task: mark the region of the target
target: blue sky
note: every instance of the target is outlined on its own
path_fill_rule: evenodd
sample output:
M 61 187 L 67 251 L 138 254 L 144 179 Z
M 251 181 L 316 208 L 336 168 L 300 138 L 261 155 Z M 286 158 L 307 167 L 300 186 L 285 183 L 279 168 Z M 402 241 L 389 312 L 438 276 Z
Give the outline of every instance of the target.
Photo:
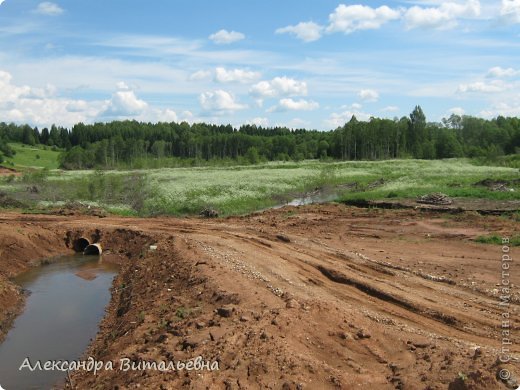
M 490 118 L 497 115 L 520 116 L 520 0 L 384 1 L 362 1 L 342 2 L 325 0 L 243 1 L 188 0 L 156 1 L 114 0 L 69 1 L 0 0 L 0 121 L 46 126 L 54 123 L 68 127 L 80 121 L 86 123 L 119 119 L 229 123 L 235 126 L 245 123 L 326 130 L 340 126 L 354 114 L 365 121 L 372 116 L 393 118 L 408 115 L 416 104 L 421 105 L 429 120 L 438 121 L 454 113 Z

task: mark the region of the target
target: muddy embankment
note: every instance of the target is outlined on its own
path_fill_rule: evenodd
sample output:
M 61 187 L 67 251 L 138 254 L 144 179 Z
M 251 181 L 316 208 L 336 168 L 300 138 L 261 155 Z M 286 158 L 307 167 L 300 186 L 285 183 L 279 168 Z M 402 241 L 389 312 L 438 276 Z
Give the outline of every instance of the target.
M 30 268 L 39 264 L 41 260 L 70 251 L 64 242 L 65 232 L 40 226 L 36 226 L 30 222 L 19 222 L 15 223 L 1 223 L 0 229 L 0 343 L 4 338 L 14 319 L 23 306 L 24 298 L 23 291 L 9 279 Z
M 135 251 L 140 252 L 144 244 L 141 239 L 136 250 L 132 237 L 140 234 L 122 229 L 107 229 L 103 232 L 95 228 L 86 229 L 76 228 L 70 229 L 65 226 L 59 226 L 45 223 L 33 222 L 31 218 L 21 217 L 18 221 L 0 222 L 0 342 L 4 339 L 14 320 L 23 308 L 25 297 L 25 292 L 13 282 L 12 278 L 32 267 L 36 267 L 51 262 L 53 258 L 61 255 L 82 252 L 81 242 L 85 239 L 93 243 L 103 241 L 105 245 L 105 261 L 122 264 L 124 260 L 133 256 Z
M 467 213 L 447 215 L 409 210 L 367 210 L 339 205 L 324 205 L 266 211 L 248 216 L 212 220 L 164 218 L 145 219 L 43 216 L 0 215 L 0 232 L 9 232 L 10 240 L 1 239 L 2 264 L 13 263 L 11 274 L 25 268 L 31 259 L 41 259 L 70 248 L 71 233 L 85 235 L 99 234 L 99 242 L 123 264 L 112 286 L 112 298 L 97 335 L 84 355 L 106 362 L 127 358 L 135 363 L 135 371 L 103 370 L 97 373 L 74 372 L 71 379 L 74 388 L 244 389 L 248 388 L 323 389 L 377 388 L 382 389 L 505 389 L 513 386 L 518 377 L 520 325 L 518 321 L 520 270 L 511 269 L 510 282 L 514 287 L 509 307 L 511 340 L 509 365 L 496 360 L 501 354 L 503 308 L 498 305 L 501 276 L 501 246 L 474 243 L 475 237 L 494 233 L 505 237 L 519 234 L 518 222 L 511 219 Z M 185 361 L 199 356 L 219 364 L 219 370 L 162 372 L 152 369 L 139 370 L 138 362 Z M 498 379 L 501 369 L 512 373 L 509 382 Z M 512 258 L 520 256 L 519 248 L 510 248 Z

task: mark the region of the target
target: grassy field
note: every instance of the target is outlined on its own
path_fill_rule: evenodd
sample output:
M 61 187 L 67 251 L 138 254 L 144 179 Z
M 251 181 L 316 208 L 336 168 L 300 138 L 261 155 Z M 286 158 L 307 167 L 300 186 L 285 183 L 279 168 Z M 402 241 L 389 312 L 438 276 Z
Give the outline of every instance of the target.
M 38 168 L 57 169 L 59 165 L 58 163 L 59 151 L 55 151 L 48 147 L 40 146 L 42 145 L 34 146 L 25 145 L 14 143 L 10 143 L 9 145 L 16 153 L 14 157 L 10 158 L 6 157 L 4 163 L 5 166 L 14 168 L 20 170 L 24 170 L 28 168 Z
M 383 162 L 345 163 L 344 170 L 354 166 L 366 168 L 371 173 L 364 178 L 364 184 L 379 177 L 385 180 L 384 184 L 373 189 L 367 188 L 361 192 L 349 192 L 341 196 L 341 200 L 364 199 L 369 200 L 387 198 L 412 198 L 432 192 L 441 192 L 453 197 L 461 197 L 506 200 L 520 199 L 520 195 L 518 183 L 509 186 L 513 191 L 504 192 L 494 191 L 483 186 L 475 186 L 476 183 L 486 179 L 510 181 L 520 178 L 519 169 L 506 167 L 475 165 L 466 159 L 428 160 L 395 160 Z
M 162 214 L 175 215 L 196 214 L 206 207 L 217 209 L 221 215 L 233 215 L 246 213 L 284 203 L 318 187 L 327 190 L 340 200 L 399 198 L 412 198 L 432 192 L 445 192 L 448 196 L 505 200 L 520 200 L 520 190 L 518 181 L 507 186 L 513 191 L 499 192 L 483 186 L 474 186 L 477 182 L 487 179 L 510 181 L 519 178 L 518 168 L 475 165 L 465 158 L 435 161 L 415 160 L 399 160 L 368 162 L 330 162 L 306 161 L 298 163 L 270 163 L 252 166 L 218 167 L 205 167 L 120 171 L 37 171 L 16 179 L 4 179 L 0 184 L 0 190 L 32 207 L 59 205 L 65 202 L 78 201 L 101 207 L 120 214 L 137 215 L 153 215 Z

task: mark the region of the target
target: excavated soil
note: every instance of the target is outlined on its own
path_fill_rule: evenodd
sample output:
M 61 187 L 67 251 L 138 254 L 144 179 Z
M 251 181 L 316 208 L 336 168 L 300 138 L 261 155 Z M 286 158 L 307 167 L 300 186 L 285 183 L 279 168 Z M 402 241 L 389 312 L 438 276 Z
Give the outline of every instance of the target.
M 484 215 L 499 215 L 517 213 L 520 209 L 520 200 L 499 200 L 489 199 L 467 198 L 449 198 L 449 204 L 437 203 L 433 202 L 429 204 L 416 199 L 397 199 L 375 200 L 357 200 L 345 201 L 349 204 L 366 208 L 373 207 L 389 209 L 411 209 L 423 211 L 435 211 L 443 213 L 453 213 L 475 212 Z
M 108 259 L 122 265 L 112 287 L 112 298 L 98 334 L 84 355 L 105 362 L 128 358 L 134 362 L 183 361 L 199 356 L 219 363 L 219 371 L 103 370 L 97 373 L 81 371 L 72 373 L 71 380 L 74 389 L 259 389 L 501 389 L 512 388 L 520 373 L 519 323 L 518 319 L 520 271 L 518 248 L 511 248 L 510 280 L 512 289 L 508 309 L 499 306 L 502 246 L 475 243 L 473 238 L 494 233 L 508 238 L 520 232 L 514 219 L 466 213 L 451 215 L 419 210 L 369 210 L 332 204 L 319 206 L 289 207 L 246 216 L 222 219 L 180 218 L 137 219 L 113 217 L 0 214 L 0 318 L 4 334 L 23 302 L 23 295 L 8 278 L 35 264 L 36 260 L 71 251 L 75 239 L 82 236 L 101 243 Z M 499 361 L 504 310 L 510 314 L 511 363 L 504 364 Z M 513 374 L 508 384 L 498 379 L 498 373 L 505 368 Z
M 17 176 L 21 176 L 21 173 L 18 171 L 12 168 L 8 168 L 3 166 L 0 166 L 0 177 L 3 176 L 10 176 L 12 175 Z

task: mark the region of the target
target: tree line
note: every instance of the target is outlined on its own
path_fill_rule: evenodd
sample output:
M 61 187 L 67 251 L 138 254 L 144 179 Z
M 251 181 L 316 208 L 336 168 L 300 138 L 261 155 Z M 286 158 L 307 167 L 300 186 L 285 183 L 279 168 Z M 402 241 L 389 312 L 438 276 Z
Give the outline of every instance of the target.
M 163 166 L 174 161 L 179 164 L 218 163 L 256 163 L 261 161 L 314 159 L 373 160 L 404 158 L 435 159 L 457 157 L 493 157 L 501 155 L 518 153 L 520 149 L 520 118 L 499 116 L 490 120 L 468 116 L 452 115 L 439 123 L 427 122 L 426 117 L 420 106 L 416 106 L 409 116 L 391 119 L 371 118 L 367 121 L 360 121 L 354 116 L 343 126 L 331 131 L 323 131 L 299 129 L 291 130 L 285 127 L 274 127 L 270 128 L 246 124 L 237 129 L 229 125 L 218 125 L 202 123 L 142 123 L 135 121 L 114 121 L 109 123 L 77 124 L 70 129 L 54 126 L 40 130 L 26 125 L 0 123 L 0 156 L 12 154 L 7 142 L 19 142 L 30 145 L 41 144 L 61 149 L 60 164 L 63 169 L 79 169 L 133 167 Z

